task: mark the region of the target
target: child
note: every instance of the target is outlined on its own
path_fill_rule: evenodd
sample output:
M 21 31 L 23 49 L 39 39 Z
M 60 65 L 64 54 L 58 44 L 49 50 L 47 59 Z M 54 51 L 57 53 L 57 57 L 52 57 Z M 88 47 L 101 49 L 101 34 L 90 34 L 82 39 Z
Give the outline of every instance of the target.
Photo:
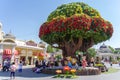
M 10 79 L 12 79 L 12 76 L 14 80 L 15 78 L 15 72 L 17 68 L 16 67 L 15 63 L 13 62 L 11 66 L 10 67 Z

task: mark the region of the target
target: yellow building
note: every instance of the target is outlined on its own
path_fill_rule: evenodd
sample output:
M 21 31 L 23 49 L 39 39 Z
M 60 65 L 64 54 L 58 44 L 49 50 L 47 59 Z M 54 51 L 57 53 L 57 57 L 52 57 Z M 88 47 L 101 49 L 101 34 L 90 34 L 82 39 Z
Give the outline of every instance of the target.
M 34 64 L 35 60 L 38 59 L 42 59 L 44 58 L 45 48 L 45 44 L 41 43 L 38 44 L 31 40 L 26 41 L 18 40 L 17 40 L 15 36 L 11 34 L 11 32 L 7 34 L 4 34 L 3 30 L 2 32 L 2 25 L 0 22 L 0 64 L 2 64 L 5 59 L 6 61 L 6 59 L 11 61 L 11 62 L 15 61 L 16 64 L 19 63 L 20 60 L 23 61 L 24 64 L 30 64 L 28 65 Z

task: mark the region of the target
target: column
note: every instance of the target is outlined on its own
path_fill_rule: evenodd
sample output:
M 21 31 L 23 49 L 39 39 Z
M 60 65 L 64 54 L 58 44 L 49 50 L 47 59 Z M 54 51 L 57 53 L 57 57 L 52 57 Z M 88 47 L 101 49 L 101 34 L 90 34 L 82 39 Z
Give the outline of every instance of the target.
M 4 45 L 0 44 L 0 66 L 2 66 L 3 58 L 2 60 L 3 52 L 3 46 Z
M 47 60 L 46 53 L 46 48 L 47 47 L 43 48 L 44 52 L 44 60 L 46 61 Z
M 4 53 L 3 52 L 3 46 L 4 45 L 0 44 L 0 54 Z
M 25 64 L 28 65 L 28 48 L 26 48 L 26 57 Z
M 12 53 L 11 62 L 14 62 L 15 60 L 15 55 L 14 54 L 15 50 L 15 46 L 13 46 L 12 49 Z

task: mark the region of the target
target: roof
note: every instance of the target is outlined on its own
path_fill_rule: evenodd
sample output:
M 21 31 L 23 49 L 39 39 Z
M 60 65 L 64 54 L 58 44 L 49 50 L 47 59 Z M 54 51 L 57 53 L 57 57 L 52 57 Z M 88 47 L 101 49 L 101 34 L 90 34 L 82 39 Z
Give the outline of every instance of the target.
M 100 46 L 100 48 L 107 48 L 107 44 L 106 46 L 103 42 L 103 45 Z
M 6 34 L 2 37 L 4 38 L 8 38 L 15 39 L 16 37 L 12 34 L 10 33 L 12 32 Z

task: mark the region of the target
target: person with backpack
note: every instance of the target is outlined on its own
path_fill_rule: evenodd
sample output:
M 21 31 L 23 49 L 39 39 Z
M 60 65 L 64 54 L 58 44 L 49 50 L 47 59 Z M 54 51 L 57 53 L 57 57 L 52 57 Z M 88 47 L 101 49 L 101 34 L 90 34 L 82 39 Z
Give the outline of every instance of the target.
M 11 78 L 15 79 L 15 73 L 17 68 L 14 62 L 13 62 L 11 66 L 10 67 L 10 79 L 13 79 Z

